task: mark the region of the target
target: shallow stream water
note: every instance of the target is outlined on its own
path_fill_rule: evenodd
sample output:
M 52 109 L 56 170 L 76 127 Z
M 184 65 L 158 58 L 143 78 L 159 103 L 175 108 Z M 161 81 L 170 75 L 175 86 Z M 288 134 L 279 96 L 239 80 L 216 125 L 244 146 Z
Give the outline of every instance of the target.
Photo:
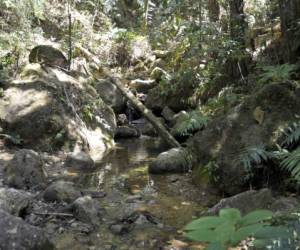
M 106 193 L 106 197 L 98 199 L 101 206 L 105 211 L 103 217 L 102 222 L 96 232 L 87 237 L 83 235 L 63 234 L 57 238 L 59 249 L 130 249 L 134 250 L 139 249 L 177 249 L 171 247 L 169 242 L 177 238 L 183 239 L 180 232 L 184 225 L 190 221 L 203 210 L 208 199 L 208 195 L 192 184 L 191 178 L 190 174 L 156 175 L 149 175 L 147 170 L 150 162 L 160 153 L 168 149 L 167 147 L 160 139 L 151 137 L 142 137 L 138 139 L 122 140 L 118 142 L 116 148 L 103 158 L 98 164 L 97 170 L 93 172 L 73 172 L 69 170 L 69 174 L 74 182 L 85 189 L 95 191 L 101 191 Z M 133 215 L 138 218 L 131 226 L 128 232 L 117 234 L 111 230 L 111 225 L 117 224 L 128 223 L 131 219 Z M 128 221 L 124 222 L 126 217 Z

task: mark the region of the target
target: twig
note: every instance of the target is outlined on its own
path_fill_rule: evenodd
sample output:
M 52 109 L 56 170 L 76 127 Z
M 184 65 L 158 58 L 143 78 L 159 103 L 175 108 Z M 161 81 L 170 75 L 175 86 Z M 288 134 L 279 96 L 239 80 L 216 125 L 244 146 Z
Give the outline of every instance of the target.
M 70 217 L 74 217 L 73 214 L 65 213 L 49 212 L 41 213 L 43 212 L 33 212 L 33 214 L 38 215 L 51 216 L 55 216 Z

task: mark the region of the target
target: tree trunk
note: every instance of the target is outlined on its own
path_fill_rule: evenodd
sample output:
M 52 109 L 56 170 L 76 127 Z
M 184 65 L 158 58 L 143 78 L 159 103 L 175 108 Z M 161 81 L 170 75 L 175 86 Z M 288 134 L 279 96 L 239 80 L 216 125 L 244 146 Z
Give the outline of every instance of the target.
M 108 77 L 111 81 L 121 92 L 133 105 L 134 107 L 140 111 L 143 115 L 153 126 L 157 131 L 158 133 L 170 146 L 175 147 L 181 147 L 180 143 L 172 136 L 150 110 L 145 107 L 130 91 L 125 88 L 120 80 L 112 75 L 109 70 L 101 66 L 99 60 L 95 57 L 87 50 L 83 48 L 79 45 L 77 45 L 77 48 L 86 56 L 88 60 L 92 60 L 97 66 L 99 71 L 101 69 L 101 73 Z
M 287 53 L 284 53 L 288 56 L 285 59 L 285 61 L 290 62 L 296 62 L 300 54 L 299 33 L 300 28 L 298 23 L 300 16 L 300 1 L 298 0 L 280 0 L 279 3 L 280 16 L 281 24 L 281 28 L 284 40 L 284 44 L 286 48 Z
M 208 0 L 208 13 L 209 19 L 211 22 L 215 22 L 219 21 L 220 11 L 220 6 L 218 2 L 218 0 Z
M 229 1 L 230 13 L 230 30 L 231 38 L 235 41 L 239 42 L 239 43 L 241 47 L 245 47 L 245 34 L 247 26 L 247 23 L 245 19 L 244 8 L 244 1 L 242 0 L 231 0 Z

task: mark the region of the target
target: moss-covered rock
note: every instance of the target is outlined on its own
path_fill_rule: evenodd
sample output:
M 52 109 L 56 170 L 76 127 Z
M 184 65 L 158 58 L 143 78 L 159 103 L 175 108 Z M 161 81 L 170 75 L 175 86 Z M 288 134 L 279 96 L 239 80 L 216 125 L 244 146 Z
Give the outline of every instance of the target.
M 11 82 L 4 91 L 3 96 L 0 101 L 0 113 L 1 125 L 5 133 L 18 135 L 23 141 L 24 146 L 38 150 L 47 151 L 53 151 L 63 149 L 67 151 L 72 151 L 76 148 L 82 151 L 87 151 L 95 159 L 100 158 L 106 149 L 112 146 L 116 125 L 115 115 L 112 109 L 104 103 L 95 90 L 89 85 L 81 83 L 74 78 L 57 69 L 47 67 L 43 69 L 35 64 L 30 73 L 23 75 L 23 79 Z
M 193 150 L 198 160 L 198 167 L 202 168 L 212 161 L 214 161 L 216 167 L 214 171 L 219 187 L 223 192 L 230 194 L 235 194 L 244 190 L 248 185 L 246 178 L 247 171 L 238 157 L 242 149 L 263 145 L 270 148 L 274 147 L 280 135 L 280 129 L 284 128 L 289 123 L 296 120 L 297 115 L 299 115 L 300 100 L 298 96 L 299 90 L 289 83 L 284 83 L 280 84 L 270 84 L 260 89 L 252 95 L 245 99 L 245 101 L 231 110 L 228 114 L 215 118 L 204 131 L 199 132 L 188 142 L 190 150 Z

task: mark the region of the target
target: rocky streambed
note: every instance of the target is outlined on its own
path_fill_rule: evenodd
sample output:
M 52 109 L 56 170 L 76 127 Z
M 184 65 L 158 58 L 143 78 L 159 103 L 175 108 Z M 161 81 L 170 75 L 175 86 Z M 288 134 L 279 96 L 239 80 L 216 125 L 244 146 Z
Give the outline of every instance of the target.
M 9 151 L 3 148 L 1 155 L 1 173 L 0 208 L 7 212 L 8 219 L 13 219 L 12 224 L 20 223 L 34 234 L 36 229 L 42 237 L 49 243 L 49 250 L 53 246 L 59 249 L 173 249 L 172 242 L 176 239 L 183 239 L 180 231 L 185 224 L 201 213 L 204 209 L 217 201 L 217 197 L 193 185 L 189 174 L 181 175 L 177 174 L 154 176 L 148 174 L 148 166 L 159 153 L 167 149 L 166 145 L 157 138 L 142 136 L 141 138 L 121 140 L 117 143 L 116 147 L 101 160 L 94 165 L 89 164 L 89 159 L 81 155 L 80 159 L 63 153 L 54 155 L 27 150 Z M 11 238 L 11 230 L 7 232 L 7 243 L 1 243 L 5 250 L 11 247 L 9 241 L 13 239 L 20 247 L 14 249 L 46 249 L 32 234 L 31 245 L 27 246 L 22 236 L 23 231 L 18 227 L 17 231 L 12 234 L 18 238 Z M 7 173 L 5 165 L 20 167 L 24 169 L 22 176 Z M 27 190 L 14 189 L 7 186 L 11 179 L 27 185 Z M 38 174 L 32 171 L 38 169 L 40 162 L 44 166 L 43 170 L 46 174 L 46 180 L 41 180 Z

